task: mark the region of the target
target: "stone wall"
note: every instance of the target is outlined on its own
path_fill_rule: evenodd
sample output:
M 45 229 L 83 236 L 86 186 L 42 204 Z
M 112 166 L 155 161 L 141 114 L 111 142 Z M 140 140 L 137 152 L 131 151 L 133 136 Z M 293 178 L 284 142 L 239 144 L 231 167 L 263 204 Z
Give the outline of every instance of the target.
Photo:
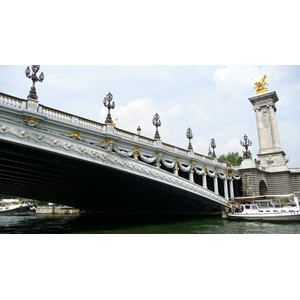
M 289 171 L 281 172 L 269 172 L 256 168 L 247 169 L 241 170 L 242 174 L 243 196 L 257 196 L 266 194 L 271 195 L 281 195 L 288 194 L 300 191 L 300 172 L 293 172 Z
M 291 176 L 291 189 L 295 192 L 300 192 L 300 169 L 294 169 L 293 171 L 292 169 Z
M 270 173 L 267 175 L 268 189 L 268 194 L 276 195 L 287 194 L 292 193 L 293 192 L 291 188 L 291 182 L 290 173 L 288 172 L 281 172 L 279 173 Z
M 38 206 L 37 209 L 36 214 L 77 214 L 79 213 L 79 209 L 71 207 L 67 207 L 51 206 Z

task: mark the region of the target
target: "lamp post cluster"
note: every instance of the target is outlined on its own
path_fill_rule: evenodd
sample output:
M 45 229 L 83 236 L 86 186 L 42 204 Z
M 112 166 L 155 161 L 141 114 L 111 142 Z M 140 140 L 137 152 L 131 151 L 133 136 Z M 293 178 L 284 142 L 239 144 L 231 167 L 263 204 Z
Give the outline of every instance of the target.
M 252 141 L 249 140 L 246 134 L 245 133 L 244 138 L 243 136 L 244 141 L 240 141 L 240 143 L 245 149 L 245 151 L 243 151 L 243 158 L 250 158 L 250 159 L 252 158 L 252 154 L 251 153 L 249 149 L 248 151 L 248 147 L 252 146 Z
M 192 129 L 191 131 L 190 126 L 187 130 L 186 135 L 189 141 L 188 148 L 189 151 L 193 151 L 193 146 L 192 148 L 191 139 L 193 138 Z
M 27 97 L 28 100 L 33 100 L 37 101 L 38 97 L 36 92 L 35 83 L 36 82 L 42 82 L 44 79 L 44 75 L 42 71 L 38 78 L 36 73 L 40 70 L 40 65 L 33 65 L 31 66 L 32 74 L 28 65 L 27 69 L 26 67 L 25 73 L 28 78 L 32 80 L 33 84 Z
M 215 151 L 216 145 L 215 140 L 213 137 L 211 140 L 211 145 L 210 145 L 213 150 L 212 153 L 211 157 L 215 159 L 217 157 Z
M 161 124 L 160 117 L 158 114 L 159 113 L 156 113 L 153 118 L 152 122 L 155 127 L 156 127 L 156 131 L 154 136 L 154 140 L 159 140 L 160 142 L 160 138 L 161 139 L 158 131 L 158 127 L 160 127 L 162 123 Z
M 105 122 L 107 124 L 112 124 L 113 122 L 112 118 L 111 117 L 110 110 L 115 108 L 116 105 L 114 101 L 112 101 L 113 97 L 113 95 L 109 92 L 103 100 L 103 103 L 106 108 L 108 108 L 108 111 L 107 116 Z

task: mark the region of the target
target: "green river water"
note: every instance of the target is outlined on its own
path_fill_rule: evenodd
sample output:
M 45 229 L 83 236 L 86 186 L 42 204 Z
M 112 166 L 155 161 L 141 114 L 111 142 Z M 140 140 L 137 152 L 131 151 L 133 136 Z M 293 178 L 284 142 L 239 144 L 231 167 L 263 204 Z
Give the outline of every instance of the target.
M 0 233 L 5 234 L 296 234 L 300 233 L 300 222 L 275 222 L 235 221 L 221 218 L 221 216 L 199 216 L 195 215 L 189 216 L 167 215 L 112 215 L 90 214 L 68 215 L 45 215 L 40 214 L 33 216 L 0 216 Z

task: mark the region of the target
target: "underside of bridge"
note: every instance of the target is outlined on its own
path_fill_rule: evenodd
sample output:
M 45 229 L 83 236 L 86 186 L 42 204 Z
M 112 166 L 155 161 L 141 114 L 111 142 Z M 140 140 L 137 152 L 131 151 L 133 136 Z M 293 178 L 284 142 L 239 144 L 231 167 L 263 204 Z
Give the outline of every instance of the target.
M 124 172 L 100 165 L 45 151 L 3 141 L 0 141 L 0 195 L 25 198 L 67 205 L 86 210 L 108 213 L 201 213 L 220 212 L 221 208 L 219 204 L 195 194 L 146 178 Z

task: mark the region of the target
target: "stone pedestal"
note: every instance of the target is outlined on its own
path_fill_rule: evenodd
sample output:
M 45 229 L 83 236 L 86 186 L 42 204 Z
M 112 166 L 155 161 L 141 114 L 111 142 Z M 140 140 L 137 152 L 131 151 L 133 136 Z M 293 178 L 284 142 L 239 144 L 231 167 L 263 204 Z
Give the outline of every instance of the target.
M 27 109 L 30 110 L 37 111 L 39 106 L 38 101 L 35 99 L 31 99 L 33 98 L 28 97 L 27 104 Z
M 241 164 L 241 169 L 245 169 L 254 168 L 256 167 L 255 162 L 253 160 L 249 158 L 245 158 L 245 160 L 244 158 Z

